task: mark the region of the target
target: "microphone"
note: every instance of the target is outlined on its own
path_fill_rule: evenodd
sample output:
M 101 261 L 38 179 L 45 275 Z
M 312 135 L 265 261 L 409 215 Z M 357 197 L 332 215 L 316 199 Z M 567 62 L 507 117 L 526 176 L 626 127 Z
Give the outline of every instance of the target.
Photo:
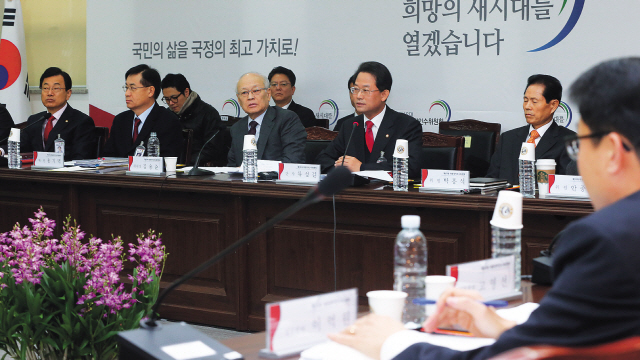
M 342 166 L 344 166 L 344 163 L 347 151 L 354 133 L 355 132 L 355 128 L 359 125 L 357 121 L 354 121 L 353 124 L 351 133 L 346 147 L 343 155 Z
M 187 175 L 191 176 L 194 175 L 203 175 L 216 174 L 213 172 L 208 170 L 200 169 L 199 168 L 199 161 L 202 154 L 202 152 L 206 146 L 220 131 L 220 129 L 218 129 L 204 144 L 201 149 L 200 153 L 199 153 L 194 165 Z
M 41 121 L 46 119 L 50 116 L 51 115 L 47 113 L 44 115 L 39 119 L 21 129 L 21 131 L 23 131 L 29 128 L 37 123 L 41 122 Z M 0 143 L 2 143 L 8 140 L 9 137 L 3 138 L 5 139 L 0 140 Z M 49 116 L 47 116 L 48 114 Z
M 263 233 L 279 222 L 284 220 L 308 205 L 318 202 L 339 192 L 351 184 L 351 173 L 347 168 L 338 167 L 333 170 L 319 183 L 315 186 L 300 200 L 246 235 L 199 266 L 170 284 L 158 297 L 156 302 L 152 308 L 150 318 L 140 322 L 141 329 L 122 332 L 117 335 L 117 339 L 120 346 L 120 359 L 157 359 L 154 354 L 158 353 L 158 344 L 173 344 L 178 339 L 185 342 L 194 341 L 194 337 L 211 347 L 224 347 L 222 345 L 184 324 L 172 324 L 165 327 L 164 333 L 156 321 L 158 317 L 157 311 L 165 297 L 176 288 L 193 277 L 221 260 L 226 256 L 258 235 Z M 179 326 L 180 330 L 168 330 Z M 127 352 L 137 355 L 137 357 L 130 356 Z

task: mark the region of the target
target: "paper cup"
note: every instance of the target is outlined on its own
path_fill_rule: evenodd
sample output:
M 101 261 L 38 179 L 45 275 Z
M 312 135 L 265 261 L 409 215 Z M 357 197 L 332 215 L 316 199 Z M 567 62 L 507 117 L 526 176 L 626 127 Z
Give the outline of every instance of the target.
M 397 139 L 394 152 L 393 157 L 402 158 L 409 158 L 408 141 L 406 140 L 401 139 Z
M 535 161 L 535 145 L 532 143 L 528 143 L 524 142 L 521 147 L 519 159 L 522 160 Z
M 448 276 L 433 275 L 425 277 L 426 291 L 426 299 L 438 300 L 440 296 L 446 289 L 454 287 L 456 281 L 456 277 Z M 435 311 L 436 305 L 426 305 L 426 315 L 429 316 Z
M 496 204 L 494 211 L 492 220 L 490 222 L 491 225 L 502 228 L 515 230 L 516 229 L 522 229 L 522 206 L 523 198 L 522 194 L 513 191 L 503 190 L 498 193 Z
M 243 150 L 256 150 L 257 148 L 255 137 L 255 135 L 245 135 L 244 138 Z
M 177 157 L 164 157 L 166 172 L 176 172 Z
M 388 316 L 398 321 L 402 321 L 403 310 L 407 293 L 398 291 L 386 290 L 378 290 L 376 291 L 371 291 L 367 292 L 368 300 L 371 312 L 380 315 Z
M 540 159 L 536 161 L 536 180 L 538 184 L 539 196 L 541 198 L 545 198 L 548 193 L 548 176 L 551 174 L 555 174 L 556 168 L 556 163 L 554 159 Z

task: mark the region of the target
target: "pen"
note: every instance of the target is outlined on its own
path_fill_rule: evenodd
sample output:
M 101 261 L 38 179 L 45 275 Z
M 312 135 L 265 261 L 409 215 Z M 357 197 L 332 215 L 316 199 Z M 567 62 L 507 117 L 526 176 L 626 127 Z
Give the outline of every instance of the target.
M 495 308 L 504 307 L 508 306 L 508 302 L 504 300 L 495 300 L 491 301 L 486 301 L 480 302 L 487 306 L 491 306 Z M 413 303 L 419 305 L 435 305 L 437 301 L 437 300 L 428 299 L 424 298 L 417 298 L 413 300 Z

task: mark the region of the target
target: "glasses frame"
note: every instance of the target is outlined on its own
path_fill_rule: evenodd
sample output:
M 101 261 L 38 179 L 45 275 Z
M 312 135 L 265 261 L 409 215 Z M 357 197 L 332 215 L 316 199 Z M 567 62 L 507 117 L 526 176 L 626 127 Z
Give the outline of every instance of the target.
M 46 93 L 50 91 L 51 91 L 54 93 L 58 93 L 63 90 L 67 91 L 66 90 L 66 87 L 57 87 L 59 88 L 51 87 L 53 88 L 47 87 L 41 87 L 41 92 L 45 92 Z
M 129 87 L 128 85 L 124 85 L 122 88 L 125 93 L 129 90 L 132 92 L 134 92 L 139 89 L 143 88 L 147 88 L 151 86 L 133 86 Z
M 578 136 L 577 134 L 573 135 L 566 136 L 564 139 L 565 143 L 565 147 L 569 156 L 572 160 L 577 161 L 578 155 L 579 155 L 580 141 L 582 139 L 586 139 L 601 138 L 613 132 L 613 130 L 609 131 L 604 131 L 593 133 L 588 135 Z M 623 147 L 626 151 L 631 151 L 632 147 L 623 141 L 622 143 Z
M 284 88 L 292 84 L 289 82 L 284 82 L 282 83 L 272 83 L 270 84 L 270 88 L 274 88 L 274 89 L 278 87 Z
M 171 103 L 176 103 L 178 102 L 178 98 L 182 95 L 186 95 L 182 92 L 177 95 L 166 97 L 163 96 L 162 99 L 163 102 L 168 105 Z
M 236 94 L 239 96 L 244 98 L 248 98 L 249 97 L 249 93 L 251 93 L 256 97 L 260 95 L 262 91 L 265 91 L 269 89 L 270 88 L 261 88 L 257 89 L 249 90 L 238 93 Z
M 361 91 L 364 95 L 365 96 L 370 96 L 373 92 L 380 91 L 379 89 L 372 90 L 370 89 L 364 89 L 353 87 L 352 87 L 348 90 L 350 90 L 351 94 L 355 94 L 358 95 Z

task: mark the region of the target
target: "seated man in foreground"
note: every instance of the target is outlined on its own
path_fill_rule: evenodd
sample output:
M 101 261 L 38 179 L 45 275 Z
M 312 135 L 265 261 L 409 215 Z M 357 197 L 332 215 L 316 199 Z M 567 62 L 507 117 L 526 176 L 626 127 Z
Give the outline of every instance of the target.
M 236 122 L 230 129 L 232 143 L 228 155 L 228 166 L 233 167 L 240 166 L 243 159 L 243 152 L 244 136 L 248 134 L 255 135 L 257 146 L 257 160 L 275 160 L 287 163 L 304 163 L 304 149 L 307 135 L 304 127 L 294 112 L 269 105 L 271 95 L 268 78 L 256 73 L 246 73 L 240 78 L 237 84 L 237 96 L 241 106 L 248 115 Z
M 553 257 L 554 284 L 525 323 L 517 325 L 499 317 L 494 310 L 478 302 L 479 294 L 454 288 L 445 292 L 438 301 L 435 312 L 423 325 L 427 332 L 454 324 L 464 327 L 477 336 L 497 338 L 493 345 L 465 352 L 456 351 L 426 343 L 418 343 L 413 332 L 404 330 L 401 324 L 387 317 L 371 315 L 360 319 L 347 331 L 329 336 L 334 340 L 355 348 L 376 359 L 486 359 L 517 347 L 540 344 L 575 347 L 606 343 L 640 334 L 640 263 L 636 258 L 640 250 L 640 155 L 637 147 L 640 143 L 640 108 L 637 104 L 640 97 L 640 58 L 626 58 L 602 63 L 583 74 L 571 87 L 572 99 L 577 103 L 582 117 L 578 124 L 578 134 L 566 142 L 567 151 L 575 157 L 596 212 L 569 225 L 557 243 Z

